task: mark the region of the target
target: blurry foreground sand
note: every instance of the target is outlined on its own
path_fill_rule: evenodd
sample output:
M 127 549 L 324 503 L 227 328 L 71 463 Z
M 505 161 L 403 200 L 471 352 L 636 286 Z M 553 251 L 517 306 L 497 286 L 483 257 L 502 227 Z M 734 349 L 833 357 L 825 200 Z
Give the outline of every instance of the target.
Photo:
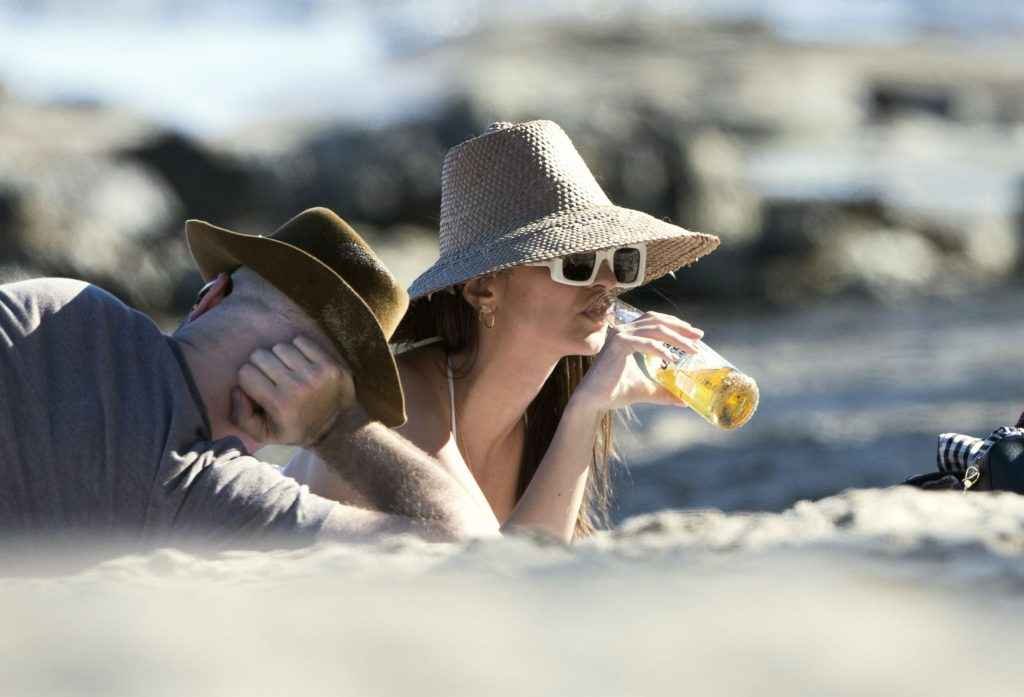
M 665 512 L 631 519 L 618 529 L 571 549 L 522 538 L 464 545 L 429 545 L 405 539 L 370 547 L 327 545 L 297 551 L 224 553 L 206 557 L 170 550 L 119 557 L 70 576 L 0 578 L 0 671 L 3 694 L 208 695 L 344 694 L 349 695 L 625 695 L 671 693 L 747 695 L 1019 694 L 1024 538 L 1024 499 L 1013 495 L 928 494 L 902 489 L 858 490 L 775 514 L 725 514 L 717 511 Z

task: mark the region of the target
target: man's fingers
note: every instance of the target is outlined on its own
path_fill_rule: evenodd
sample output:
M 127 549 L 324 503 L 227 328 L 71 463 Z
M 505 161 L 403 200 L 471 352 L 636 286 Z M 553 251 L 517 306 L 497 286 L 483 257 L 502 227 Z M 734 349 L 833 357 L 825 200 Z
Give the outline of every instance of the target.
M 241 388 L 236 386 L 231 391 L 231 423 L 258 442 L 264 442 L 269 435 L 265 418 L 258 410 L 256 405 Z
M 292 343 L 305 357 L 310 362 L 317 365 L 326 365 L 339 360 L 330 355 L 314 341 L 302 335 L 298 335 L 293 339 Z
M 279 385 L 285 384 L 294 379 L 287 365 L 274 353 L 265 349 L 257 349 L 250 355 L 249 362 L 263 372 L 266 377 L 273 383 Z
M 301 335 L 294 338 L 293 343 L 311 363 L 311 369 L 314 377 L 327 383 L 334 384 L 341 382 L 351 381 L 352 372 L 348 364 L 340 357 L 327 352 L 319 344 Z
M 277 394 L 277 387 L 264 372 L 251 363 L 247 363 L 239 369 L 238 376 L 239 385 L 244 393 L 266 412 L 269 408 Z
M 290 343 L 280 343 L 274 345 L 271 350 L 276 357 L 288 368 L 293 371 L 300 373 L 304 373 L 310 370 L 311 366 L 311 361 L 294 345 Z

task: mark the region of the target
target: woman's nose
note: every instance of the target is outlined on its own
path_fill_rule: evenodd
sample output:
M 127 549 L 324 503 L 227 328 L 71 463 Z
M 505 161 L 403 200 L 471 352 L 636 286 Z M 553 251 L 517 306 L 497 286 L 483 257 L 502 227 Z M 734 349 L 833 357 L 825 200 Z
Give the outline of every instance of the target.
M 617 282 L 612 268 L 610 264 L 607 260 L 602 260 L 596 276 L 592 285 L 598 285 L 607 288 L 614 287 Z

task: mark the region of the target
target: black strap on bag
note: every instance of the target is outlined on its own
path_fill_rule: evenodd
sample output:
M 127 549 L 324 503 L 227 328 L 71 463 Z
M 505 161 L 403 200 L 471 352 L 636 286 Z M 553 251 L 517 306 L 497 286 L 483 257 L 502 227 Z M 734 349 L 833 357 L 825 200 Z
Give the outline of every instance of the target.
M 942 472 L 933 472 L 913 476 L 906 479 L 902 484 L 913 486 L 924 490 L 939 491 L 949 490 L 964 491 L 962 479 L 954 475 Z
M 1004 433 L 988 450 L 984 462 L 979 462 L 979 478 L 970 490 L 987 491 L 1010 491 L 1024 495 L 1024 428 L 1014 428 L 1012 433 Z
M 1024 413 L 1015 427 L 1007 426 L 1000 427 L 984 440 L 962 434 L 944 433 L 939 436 L 937 454 L 937 471 L 908 478 L 904 484 L 927 490 L 992 491 L 1009 491 L 1024 495 Z

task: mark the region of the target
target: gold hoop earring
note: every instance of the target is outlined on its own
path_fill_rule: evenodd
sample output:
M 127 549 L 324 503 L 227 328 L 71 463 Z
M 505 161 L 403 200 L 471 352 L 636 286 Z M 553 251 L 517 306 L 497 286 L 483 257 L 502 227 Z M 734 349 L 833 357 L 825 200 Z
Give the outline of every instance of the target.
M 495 321 L 494 310 L 487 306 L 480 306 L 480 318 L 486 329 L 493 329 L 495 325 Z

